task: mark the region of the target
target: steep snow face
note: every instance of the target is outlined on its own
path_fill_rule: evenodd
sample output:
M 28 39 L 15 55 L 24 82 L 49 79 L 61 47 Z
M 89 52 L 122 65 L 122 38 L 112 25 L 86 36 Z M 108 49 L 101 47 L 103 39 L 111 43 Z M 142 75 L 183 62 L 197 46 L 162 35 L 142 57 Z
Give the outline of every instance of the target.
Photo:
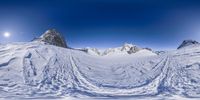
M 187 97 L 200 97 L 200 73 L 200 45 L 192 48 L 186 48 L 168 52 L 162 55 L 140 56 L 147 51 L 141 50 L 133 54 L 134 56 L 127 56 L 115 57 L 115 59 L 110 59 L 106 57 L 94 56 L 89 55 L 81 51 L 58 47 L 50 45 L 46 45 L 36 42 L 32 42 L 30 43 L 22 43 L 14 44 L 0 45 L 0 98 L 13 96 L 16 97 L 30 98 L 39 97 L 49 97 L 56 96 L 54 97 L 69 96 L 82 97 L 86 96 L 91 97 L 134 97 L 143 96 L 172 95 L 177 95 Z
M 62 37 L 60 33 L 59 33 L 54 29 L 49 29 L 51 30 L 47 30 L 43 35 L 39 37 L 36 41 L 41 41 L 46 43 L 52 45 L 58 46 L 66 48 L 67 46 L 67 45 L 63 36 Z
M 190 46 L 200 45 L 199 42 L 198 42 L 194 40 L 184 40 L 182 43 L 177 49 L 180 49 L 185 47 Z

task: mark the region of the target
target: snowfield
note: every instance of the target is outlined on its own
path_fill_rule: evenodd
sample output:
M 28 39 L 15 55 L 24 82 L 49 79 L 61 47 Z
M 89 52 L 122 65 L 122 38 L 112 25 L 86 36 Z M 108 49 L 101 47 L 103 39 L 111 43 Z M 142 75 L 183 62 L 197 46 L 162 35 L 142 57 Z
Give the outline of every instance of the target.
M 171 51 L 158 55 L 148 50 L 144 49 L 132 54 L 119 53 L 108 56 L 97 56 L 88 54 L 82 51 L 47 45 L 37 42 L 31 42 L 29 43 L 15 43 L 3 45 L 0 45 L 0 98 L 5 99 L 13 99 L 20 98 L 29 99 L 34 98 L 43 99 L 45 98 L 50 99 L 67 99 L 71 100 L 79 98 L 85 100 L 92 99 L 103 99 L 108 98 L 113 99 L 122 98 L 128 100 L 132 98 L 139 99 L 139 98 L 150 99 L 155 99 L 159 98 L 168 99 L 196 99 L 200 98 L 200 45 L 191 45 L 177 50 Z

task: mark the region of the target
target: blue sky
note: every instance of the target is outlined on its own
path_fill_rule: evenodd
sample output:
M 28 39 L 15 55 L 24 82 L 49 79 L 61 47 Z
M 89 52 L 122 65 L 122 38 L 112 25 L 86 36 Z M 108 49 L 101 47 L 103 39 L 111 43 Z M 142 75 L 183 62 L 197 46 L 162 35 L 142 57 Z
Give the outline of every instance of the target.
M 148 47 L 159 50 L 162 49 L 173 49 L 177 48 L 180 43 L 185 39 L 192 39 L 200 41 L 200 1 L 196 0 L 31 0 L 1 0 L 0 3 L 0 33 L 8 32 L 12 33 L 10 38 L 6 38 L 1 35 L 0 38 L 0 43 L 17 42 L 24 42 L 29 41 L 36 37 L 40 36 L 43 32 L 50 28 L 54 28 L 56 29 L 65 36 L 68 45 L 75 48 L 82 47 L 90 47 L 103 48 L 114 47 L 119 46 L 126 42 L 135 44 L 144 47 Z

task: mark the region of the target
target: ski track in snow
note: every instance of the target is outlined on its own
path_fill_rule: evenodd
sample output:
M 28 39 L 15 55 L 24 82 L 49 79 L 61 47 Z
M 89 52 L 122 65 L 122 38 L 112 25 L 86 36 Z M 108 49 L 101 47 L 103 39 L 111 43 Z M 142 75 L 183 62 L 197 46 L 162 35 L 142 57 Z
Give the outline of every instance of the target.
M 192 99 L 196 99 L 200 98 L 200 46 L 171 51 L 158 56 L 156 55 L 139 57 L 129 56 L 130 57 L 122 56 L 113 58 L 111 57 L 101 57 L 89 55 L 81 51 L 68 49 L 31 42 L 32 43 L 21 43 L 2 45 L 0 47 L 0 98 L 5 99 L 31 99 L 35 98 L 40 99 L 48 99 L 52 98 L 57 99 L 92 99 L 124 99 L 128 100 L 132 98 L 137 99 L 143 98 L 144 99 L 173 99 L 177 98 Z

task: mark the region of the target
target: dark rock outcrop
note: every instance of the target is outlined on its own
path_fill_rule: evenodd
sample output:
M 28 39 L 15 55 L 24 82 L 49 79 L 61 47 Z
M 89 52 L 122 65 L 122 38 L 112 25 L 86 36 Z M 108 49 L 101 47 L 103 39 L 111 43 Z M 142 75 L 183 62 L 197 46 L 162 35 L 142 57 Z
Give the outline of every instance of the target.
M 51 45 L 53 45 L 66 48 L 68 47 L 64 38 L 61 34 L 54 29 L 49 29 L 51 30 L 48 30 L 41 36 L 36 40 L 41 41 Z
M 129 51 L 126 52 L 129 54 L 130 54 L 138 52 L 138 51 L 142 49 L 137 47 L 138 46 L 134 46 L 132 47 L 131 47 Z

